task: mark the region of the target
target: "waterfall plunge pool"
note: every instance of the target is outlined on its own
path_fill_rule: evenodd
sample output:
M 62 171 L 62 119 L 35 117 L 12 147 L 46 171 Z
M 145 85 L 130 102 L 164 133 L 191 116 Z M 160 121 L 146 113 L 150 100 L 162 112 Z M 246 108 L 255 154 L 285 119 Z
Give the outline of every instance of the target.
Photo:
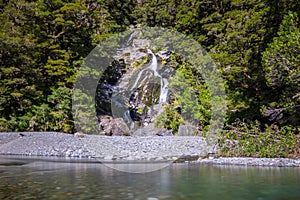
M 224 166 L 204 165 L 174 164 L 159 170 L 147 173 L 128 173 L 115 170 L 99 163 L 63 162 L 60 160 L 43 160 L 6 157 L 1 156 L 0 161 L 0 199 L 131 199 L 135 200 L 180 199 L 203 199 L 207 200 L 212 199 L 236 199 L 277 200 L 290 199 L 300 199 L 300 168 L 250 167 Z

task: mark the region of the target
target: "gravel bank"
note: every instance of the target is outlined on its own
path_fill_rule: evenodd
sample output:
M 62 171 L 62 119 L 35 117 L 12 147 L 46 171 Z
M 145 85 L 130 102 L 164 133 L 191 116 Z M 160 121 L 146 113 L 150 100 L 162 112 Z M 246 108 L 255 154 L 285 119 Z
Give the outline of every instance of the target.
M 106 162 L 117 161 L 169 161 L 182 162 L 189 161 L 190 164 L 228 165 L 251 166 L 291 167 L 300 167 L 300 159 L 272 158 L 205 158 L 207 155 L 207 145 L 205 141 L 202 137 L 181 137 L 165 136 L 126 137 L 119 136 L 113 137 L 90 135 L 85 135 L 79 137 L 69 134 L 54 132 L 29 132 L 23 133 L 13 132 L 11 133 L 0 133 L 0 155 L 40 156 L 83 158 L 88 159 Z
M 138 160 L 176 160 L 184 157 L 188 160 L 191 159 L 195 160 L 206 155 L 207 153 L 207 148 L 205 140 L 201 137 L 167 137 L 156 136 L 134 137 L 119 136 L 113 137 L 90 135 L 85 135 L 82 137 L 78 137 L 68 134 L 53 132 L 42 132 L 20 133 L 13 132 L 15 133 L 0 133 L 0 155 L 18 155 L 41 156 L 77 157 L 84 158 L 94 158 L 105 161 L 120 160 L 129 161 Z
M 55 132 L 29 132 L 23 133 L 14 132 L 10 133 L 0 133 L 0 154 L 5 155 L 17 155 L 40 156 L 48 156 L 71 157 L 89 157 L 93 156 L 81 139 L 70 134 L 59 133 Z
M 199 160 L 190 162 L 190 164 L 200 164 L 219 165 L 226 165 L 247 166 L 253 166 L 282 167 L 300 167 L 300 159 L 277 158 L 248 158 L 234 157 L 232 158 L 215 158 L 209 159 L 210 158 L 200 159 Z

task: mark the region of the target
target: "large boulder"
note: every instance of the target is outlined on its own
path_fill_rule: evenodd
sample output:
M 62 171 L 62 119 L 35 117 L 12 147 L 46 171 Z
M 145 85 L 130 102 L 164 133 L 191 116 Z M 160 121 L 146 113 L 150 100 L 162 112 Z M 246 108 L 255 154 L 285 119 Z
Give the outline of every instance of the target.
M 188 124 L 187 125 L 183 125 L 179 126 L 178 132 L 178 136 L 195 136 L 197 133 L 197 128 L 195 126 Z
M 174 131 L 163 128 L 155 128 L 154 124 L 152 123 L 150 123 L 150 124 L 141 128 L 137 130 L 132 133 L 132 136 L 173 136 L 173 132 Z
M 123 119 L 123 118 L 114 118 L 110 116 L 100 116 L 100 127 L 103 133 L 104 134 L 110 136 L 118 136 L 129 135 L 130 133 L 130 131 L 127 125 Z

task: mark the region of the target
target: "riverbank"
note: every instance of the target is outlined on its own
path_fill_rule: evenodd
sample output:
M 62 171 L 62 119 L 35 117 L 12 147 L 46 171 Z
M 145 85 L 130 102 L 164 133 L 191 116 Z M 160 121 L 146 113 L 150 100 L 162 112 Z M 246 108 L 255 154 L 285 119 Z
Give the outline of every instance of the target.
M 26 132 L 14 133 L 0 133 L 0 155 L 17 155 L 40 156 L 45 156 L 89 158 L 94 158 L 103 161 L 113 161 L 117 160 L 128 161 L 142 160 L 151 161 L 174 161 L 184 157 L 187 160 L 196 160 L 200 157 L 207 155 L 207 147 L 205 139 L 201 137 L 195 137 L 183 136 L 179 137 L 167 136 L 147 136 L 139 137 L 117 136 L 113 137 L 96 135 L 88 135 L 80 134 L 74 135 L 55 132 Z
M 225 157 L 222 157 L 218 158 L 207 158 L 199 159 L 196 161 L 191 161 L 190 164 L 196 164 L 217 165 L 225 165 L 246 166 L 250 166 L 269 167 L 300 167 L 300 159 L 279 158 L 254 158 L 244 157 L 246 158 L 239 157 L 235 157 L 229 158 Z
M 72 158 L 82 160 L 83 162 L 90 161 L 104 162 L 121 161 L 160 161 L 187 162 L 191 164 L 224 165 L 255 166 L 286 167 L 300 167 L 300 159 L 276 158 L 229 158 L 207 157 L 208 151 L 208 147 L 204 138 L 200 137 L 166 136 L 128 137 L 119 136 L 113 137 L 93 135 L 76 135 L 53 132 L 13 132 L 11 133 L 0 133 L 0 155 L 14 156 L 49 157 Z

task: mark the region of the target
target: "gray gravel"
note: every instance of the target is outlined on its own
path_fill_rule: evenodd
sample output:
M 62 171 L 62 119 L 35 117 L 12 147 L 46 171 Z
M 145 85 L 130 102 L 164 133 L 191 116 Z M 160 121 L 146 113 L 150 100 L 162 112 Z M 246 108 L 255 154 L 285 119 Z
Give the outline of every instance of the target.
M 118 136 L 112 137 L 96 135 L 86 135 L 83 137 L 78 137 L 68 134 L 53 132 L 44 132 L 18 133 L 15 132 L 11 133 L 0 133 L 0 155 L 18 155 L 41 156 L 77 157 L 84 158 L 94 158 L 105 161 L 120 160 L 177 160 L 184 157 L 188 159 L 197 159 L 207 154 L 205 138 L 199 137 L 167 137 L 156 136 L 134 137 Z
M 249 166 L 255 166 L 282 167 L 300 167 L 300 159 L 277 158 L 249 158 L 234 157 L 230 158 L 210 158 L 200 159 L 196 161 L 190 162 L 190 164 L 201 164 L 220 165 L 228 165 Z
M 40 156 L 48 156 L 81 157 L 89 157 L 93 156 L 81 139 L 70 134 L 59 133 L 55 132 L 31 132 L 21 133 L 14 132 L 10 133 L 0 133 L 0 154 L 5 155 L 17 155 Z
M 188 136 L 156 136 L 134 137 L 118 136 L 112 137 L 96 135 L 86 135 L 79 137 L 69 134 L 54 132 L 29 132 L 23 133 L 13 132 L 11 133 L 0 133 L 0 155 L 36 156 L 50 157 L 77 158 L 82 158 L 100 161 L 106 162 L 117 161 L 169 161 L 182 162 L 189 161 L 190 164 L 234 165 L 247 166 L 263 166 L 286 167 L 300 167 L 300 159 L 270 158 L 206 158 L 208 153 L 208 148 L 204 138 L 198 136 L 194 137 Z

